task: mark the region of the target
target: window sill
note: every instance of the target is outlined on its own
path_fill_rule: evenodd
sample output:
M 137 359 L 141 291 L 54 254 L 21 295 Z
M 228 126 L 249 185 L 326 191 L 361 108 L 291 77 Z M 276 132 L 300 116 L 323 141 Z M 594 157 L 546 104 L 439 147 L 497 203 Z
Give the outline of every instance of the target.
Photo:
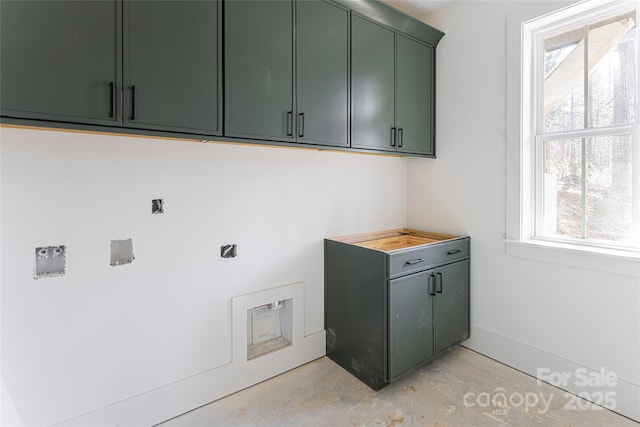
M 560 243 L 535 240 L 520 241 L 507 239 L 505 242 L 508 255 L 565 265 L 602 271 L 635 277 L 640 277 L 640 253 L 580 246 Z

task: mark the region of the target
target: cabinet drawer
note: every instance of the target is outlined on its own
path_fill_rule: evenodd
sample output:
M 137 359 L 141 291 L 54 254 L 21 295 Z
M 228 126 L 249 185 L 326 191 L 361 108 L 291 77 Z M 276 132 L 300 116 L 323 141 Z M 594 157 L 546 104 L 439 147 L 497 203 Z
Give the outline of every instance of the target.
M 469 238 L 465 238 L 452 241 L 432 244 L 425 246 L 391 254 L 389 256 L 389 270 L 390 278 L 401 276 L 418 271 L 422 270 L 429 267 L 439 265 L 469 257 Z

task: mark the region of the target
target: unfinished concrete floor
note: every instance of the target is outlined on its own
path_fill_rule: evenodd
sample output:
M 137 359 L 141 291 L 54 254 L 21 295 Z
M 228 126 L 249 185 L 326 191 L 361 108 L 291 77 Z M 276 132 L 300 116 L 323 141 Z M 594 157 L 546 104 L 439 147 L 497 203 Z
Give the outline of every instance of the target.
M 501 426 L 638 426 L 639 424 L 617 414 L 576 398 L 559 389 L 543 383 L 538 385 L 536 379 L 463 347 L 457 347 L 433 362 L 424 366 L 394 383 L 376 392 L 369 388 L 326 357 L 322 358 L 161 424 L 162 427 L 247 426 Z M 501 395 L 507 398 L 506 405 L 501 405 Z

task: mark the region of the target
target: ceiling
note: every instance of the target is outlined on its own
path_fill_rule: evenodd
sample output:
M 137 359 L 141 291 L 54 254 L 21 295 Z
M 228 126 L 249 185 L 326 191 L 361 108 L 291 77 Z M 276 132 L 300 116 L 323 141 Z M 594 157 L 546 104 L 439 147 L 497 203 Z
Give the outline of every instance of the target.
M 393 7 L 404 12 L 405 13 L 418 19 L 420 19 L 429 14 L 453 2 L 455 0 L 381 0 Z

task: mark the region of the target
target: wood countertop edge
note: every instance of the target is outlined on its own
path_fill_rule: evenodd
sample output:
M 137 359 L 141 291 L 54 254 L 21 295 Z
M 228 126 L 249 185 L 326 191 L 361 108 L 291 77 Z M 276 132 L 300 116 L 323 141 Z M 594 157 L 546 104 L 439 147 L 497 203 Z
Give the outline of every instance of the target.
M 432 244 L 464 238 L 468 236 L 461 236 L 411 229 L 402 228 L 398 229 L 394 229 L 365 233 L 326 238 L 329 240 L 352 244 L 364 242 L 368 241 L 393 237 L 398 237 L 404 235 L 408 235 L 437 240 L 437 242 L 429 243 L 427 244 Z

